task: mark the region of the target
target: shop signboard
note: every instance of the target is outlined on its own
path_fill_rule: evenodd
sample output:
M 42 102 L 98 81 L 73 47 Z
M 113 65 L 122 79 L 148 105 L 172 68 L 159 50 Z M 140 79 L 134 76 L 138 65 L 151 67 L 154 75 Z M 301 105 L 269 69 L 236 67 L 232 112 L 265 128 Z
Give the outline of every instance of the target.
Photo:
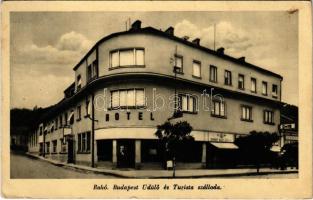
M 209 134 L 209 141 L 212 142 L 234 142 L 235 137 L 234 134 L 223 133 L 211 132 Z

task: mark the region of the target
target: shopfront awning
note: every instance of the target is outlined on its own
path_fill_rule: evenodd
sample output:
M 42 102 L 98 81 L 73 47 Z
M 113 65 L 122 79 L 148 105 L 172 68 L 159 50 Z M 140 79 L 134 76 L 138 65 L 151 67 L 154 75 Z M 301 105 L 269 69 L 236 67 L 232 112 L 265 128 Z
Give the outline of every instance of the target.
M 274 152 L 280 152 L 281 150 L 282 149 L 278 146 L 273 146 L 270 150 Z
M 219 143 L 211 142 L 211 144 L 218 148 L 223 149 L 238 149 L 238 147 L 233 143 Z

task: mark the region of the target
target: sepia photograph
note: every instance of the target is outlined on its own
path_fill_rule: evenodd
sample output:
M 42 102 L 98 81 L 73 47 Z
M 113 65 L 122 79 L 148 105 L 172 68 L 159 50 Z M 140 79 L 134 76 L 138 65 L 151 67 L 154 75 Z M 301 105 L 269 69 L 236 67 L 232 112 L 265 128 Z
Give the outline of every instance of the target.
M 206 181 L 214 179 L 245 180 L 298 180 L 300 171 L 299 149 L 304 138 L 299 125 L 300 90 L 299 27 L 299 8 L 292 8 L 285 10 L 270 11 L 198 10 L 158 10 L 48 11 L 9 11 L 9 55 L 8 59 L 9 81 L 9 144 L 9 180 L 43 180 L 96 179 L 123 180 L 117 184 L 95 181 L 89 189 L 95 191 L 113 191 L 166 190 L 166 184 L 157 184 L 152 181 L 206 180 L 205 184 L 190 185 L 185 182 L 172 183 L 168 188 L 174 191 L 202 190 L 211 191 L 225 190 L 225 185 Z M 132 184 L 137 180 L 150 180 L 148 184 Z

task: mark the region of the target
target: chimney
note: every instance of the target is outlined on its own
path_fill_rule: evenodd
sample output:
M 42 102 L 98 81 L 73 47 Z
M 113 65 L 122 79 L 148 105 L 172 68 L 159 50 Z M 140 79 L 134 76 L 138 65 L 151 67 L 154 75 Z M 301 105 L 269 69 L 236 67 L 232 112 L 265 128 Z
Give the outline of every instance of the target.
M 182 39 L 186 41 L 189 39 L 189 36 L 183 36 Z
M 218 54 L 224 54 L 224 50 L 226 50 L 222 47 L 220 48 L 219 48 L 216 50 Z
M 141 21 L 140 20 L 136 20 L 131 26 L 131 30 L 137 30 L 141 29 Z
M 200 45 L 200 39 L 198 38 L 196 38 L 191 42 L 197 45 Z
M 169 35 L 173 36 L 174 34 L 174 28 L 172 26 L 168 27 L 165 31 L 165 33 L 167 33 Z
M 240 61 L 245 62 L 245 57 L 241 57 L 237 59 Z

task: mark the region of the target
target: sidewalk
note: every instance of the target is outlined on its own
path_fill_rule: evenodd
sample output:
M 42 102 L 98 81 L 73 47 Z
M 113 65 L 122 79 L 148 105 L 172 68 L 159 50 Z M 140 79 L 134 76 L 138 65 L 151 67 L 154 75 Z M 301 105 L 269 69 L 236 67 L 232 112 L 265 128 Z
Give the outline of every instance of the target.
M 79 170 L 107 175 L 111 175 L 120 178 L 164 178 L 172 178 L 173 172 L 172 170 L 145 170 L 123 169 L 124 170 L 119 169 L 111 170 L 113 169 L 95 168 L 74 164 L 64 163 L 54 160 L 44 158 L 40 156 L 29 154 L 27 153 L 26 155 L 46 161 L 58 166 L 72 169 Z M 180 169 L 176 171 L 176 178 L 187 178 L 220 177 L 245 176 L 261 175 L 270 174 L 279 174 L 298 173 L 298 170 L 294 168 L 294 169 L 287 168 L 286 170 L 273 169 L 267 168 L 261 168 L 258 175 L 255 168 L 242 168 L 240 169 L 184 169 Z

